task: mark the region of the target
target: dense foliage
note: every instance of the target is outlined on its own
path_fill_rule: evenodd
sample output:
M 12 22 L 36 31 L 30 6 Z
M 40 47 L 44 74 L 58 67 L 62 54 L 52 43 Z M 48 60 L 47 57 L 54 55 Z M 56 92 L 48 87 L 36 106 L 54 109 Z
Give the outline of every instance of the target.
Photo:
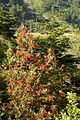
M 78 28 L 74 29 L 73 27 L 77 25 L 79 27 L 80 22 L 79 17 L 79 0 L 43 0 L 45 1 L 39 0 L 9 0 L 5 1 L 1 0 L 0 5 L 1 9 L 0 10 L 0 118 L 3 120 L 14 120 L 12 119 L 21 120 L 68 120 L 66 119 L 75 120 L 79 120 L 80 118 L 80 78 L 80 31 Z M 18 30 L 17 28 L 20 24 L 21 22 L 21 25 Z M 27 28 L 23 25 L 23 21 L 27 27 Z M 69 25 L 70 22 L 73 26 Z
M 43 0 L 45 1 L 41 0 L 18 0 L 20 1 L 16 0 L 9 0 L 5 1 L 1 0 L 0 3 L 1 8 L 4 9 L 8 10 L 9 11 L 15 16 L 17 17 L 18 21 L 19 24 L 21 21 L 25 21 L 26 24 L 27 20 L 33 20 L 35 21 L 40 19 L 41 20 L 43 15 L 44 16 L 46 17 L 43 17 L 49 19 L 49 16 L 54 15 L 58 16 L 61 19 L 66 21 L 71 24 L 75 26 L 78 26 L 80 28 L 80 2 L 79 0 Z M 46 16 L 46 13 L 48 13 L 48 16 Z
M 71 92 L 72 93 L 68 92 L 67 91 L 67 95 L 68 103 L 66 107 L 66 112 L 62 112 L 61 115 L 63 115 L 58 118 L 55 119 L 58 120 L 69 120 L 67 119 L 71 120 L 73 119 L 74 120 L 80 120 L 80 109 L 76 106 L 78 105 L 77 101 L 77 97 L 76 94 Z
M 8 49 L 15 44 L 14 38 L 14 34 L 17 28 L 16 27 L 16 20 L 14 16 L 8 12 L 4 10 L 1 10 L 0 8 L 0 66 L 4 60 L 5 61 L 6 56 L 7 58 L 7 54 L 6 54 Z
M 10 13 L 3 10 L 0 10 L 0 35 L 5 35 L 3 36 L 9 37 L 13 36 L 15 32 L 15 24 L 16 20 L 15 19 Z
M 65 82 L 64 78 L 64 74 L 63 69 L 57 66 L 57 61 L 54 52 L 52 52 L 51 48 L 48 48 L 43 55 L 38 50 L 41 46 L 40 46 L 32 40 L 32 39 L 31 35 L 27 35 L 25 28 L 21 28 L 23 27 L 21 26 L 18 32 L 18 36 L 16 40 L 16 41 L 18 45 L 16 49 L 16 53 L 14 55 L 12 60 L 10 64 L 8 64 L 2 73 L 2 79 L 4 76 L 7 83 L 6 90 L 7 90 L 7 94 L 9 94 L 11 100 L 7 103 L 4 102 L 4 100 L 3 95 L 1 101 L 2 106 L 2 110 L 0 111 L 4 114 L 1 114 L 3 120 L 4 118 L 5 117 L 16 118 L 20 118 L 27 119 L 25 118 L 32 119 L 45 119 L 54 118 L 54 116 L 59 114 L 60 109 L 62 109 L 65 104 L 63 104 L 63 100 L 64 98 L 64 103 L 66 102 L 65 95 L 64 91 L 65 91 L 64 81 Z M 38 52 L 36 52 L 37 49 Z M 2 92 L 1 92 L 2 94 L 4 93 Z M 6 112 L 7 109 L 7 114 Z M 2 80 L 3 83 L 3 79 Z
M 1 97 L 0 101 L 1 105 L 1 118 L 4 119 L 7 117 L 7 119 L 34 119 L 53 119 L 57 116 L 58 116 L 61 110 L 65 107 L 66 103 L 66 93 L 68 89 L 70 92 L 69 84 L 67 88 L 66 87 L 68 81 L 70 82 L 72 75 L 69 71 L 65 71 L 66 63 L 62 64 L 59 59 L 62 55 L 61 53 L 65 52 L 68 46 L 68 41 L 69 40 L 64 37 L 59 42 L 58 38 L 63 32 L 58 31 L 53 33 L 53 35 L 51 34 L 47 41 L 43 42 L 39 40 L 37 41 L 33 41 L 32 36 L 31 34 L 26 33 L 26 28 L 22 25 L 19 29 L 17 33 L 16 43 L 17 45 L 16 50 L 13 55 L 9 60 L 10 62 L 6 64 L 5 65 L 3 70 L 1 67 L 1 88 L 0 93 L 1 91 Z M 61 49 L 64 44 L 65 42 L 65 48 Z M 57 48 L 57 44 L 58 42 L 58 46 Z M 67 41 L 67 46 L 66 44 Z M 60 49 L 59 47 L 60 44 Z M 5 99 L 6 96 L 6 101 Z

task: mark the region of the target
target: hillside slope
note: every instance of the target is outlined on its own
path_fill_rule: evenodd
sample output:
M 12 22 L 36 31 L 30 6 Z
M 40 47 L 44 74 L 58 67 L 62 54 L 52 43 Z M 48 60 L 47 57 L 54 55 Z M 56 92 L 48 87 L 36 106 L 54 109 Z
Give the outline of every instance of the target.
M 3 8 L 10 11 L 11 13 L 17 17 L 18 21 L 22 22 L 21 21 L 31 20 L 35 20 L 39 17 L 43 18 L 41 17 L 46 13 L 48 13 L 49 16 L 54 15 L 58 16 L 61 19 L 68 22 L 68 23 L 74 25 L 72 26 L 76 26 L 80 28 L 80 2 L 79 0 L 43 0 L 45 1 L 41 0 L 9 0 L 5 1 L 1 0 L 0 3 L 1 10 Z

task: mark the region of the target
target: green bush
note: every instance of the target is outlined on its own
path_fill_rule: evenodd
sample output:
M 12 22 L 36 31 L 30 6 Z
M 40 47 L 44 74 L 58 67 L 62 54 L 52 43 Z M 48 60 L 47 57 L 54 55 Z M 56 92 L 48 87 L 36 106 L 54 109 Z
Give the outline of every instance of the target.
M 68 92 L 67 93 L 67 97 L 68 101 L 65 111 L 67 112 L 63 112 L 62 111 L 61 116 L 60 118 L 56 118 L 56 120 L 80 120 L 80 109 L 76 106 L 78 105 L 77 100 L 77 98 L 76 93 Z

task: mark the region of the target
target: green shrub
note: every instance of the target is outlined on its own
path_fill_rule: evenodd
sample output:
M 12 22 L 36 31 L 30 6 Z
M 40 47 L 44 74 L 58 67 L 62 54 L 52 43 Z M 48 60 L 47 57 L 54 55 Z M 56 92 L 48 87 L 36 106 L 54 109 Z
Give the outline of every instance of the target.
M 60 118 L 56 118 L 56 120 L 80 120 L 80 109 L 76 106 L 78 105 L 77 102 L 77 98 L 76 93 L 68 92 L 67 93 L 67 97 L 68 101 L 65 111 L 67 111 L 62 113 Z

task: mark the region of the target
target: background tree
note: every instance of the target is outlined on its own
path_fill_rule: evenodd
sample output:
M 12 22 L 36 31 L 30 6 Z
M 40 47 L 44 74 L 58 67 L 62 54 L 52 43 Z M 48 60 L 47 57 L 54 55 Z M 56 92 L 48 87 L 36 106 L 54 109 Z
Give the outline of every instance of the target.
M 3 10 L 0 10 L 0 56 L 1 60 L 0 58 L 0 64 L 2 64 L 2 63 L 6 57 L 6 53 L 9 47 L 9 46 L 13 46 L 15 43 L 14 38 L 13 40 L 14 36 L 13 38 L 16 28 L 15 29 L 16 21 L 15 17 L 12 17 L 14 16 L 10 14 L 10 13 Z
M 8 12 L 0 10 L 0 34 L 8 37 L 14 36 L 13 35 L 15 32 L 15 23 L 16 21 L 14 17 Z

